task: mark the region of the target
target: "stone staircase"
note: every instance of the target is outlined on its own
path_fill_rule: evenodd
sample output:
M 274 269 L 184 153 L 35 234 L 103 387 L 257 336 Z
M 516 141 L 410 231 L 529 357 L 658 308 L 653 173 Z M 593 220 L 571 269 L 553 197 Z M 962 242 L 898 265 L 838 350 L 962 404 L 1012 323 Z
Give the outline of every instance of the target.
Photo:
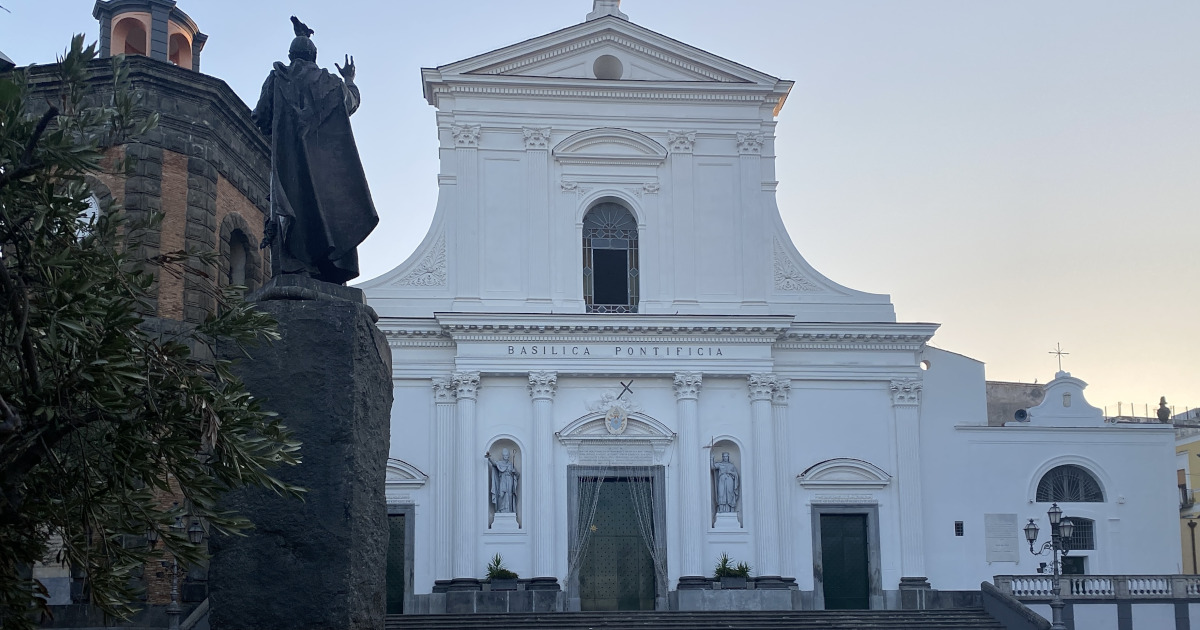
M 981 608 L 920 611 L 789 611 L 753 612 L 745 611 L 698 612 L 652 611 L 551 613 L 534 613 L 407 615 L 388 615 L 386 630 L 514 630 L 523 629 L 562 630 L 618 629 L 665 630 L 950 630 L 1005 630 L 1002 626 Z

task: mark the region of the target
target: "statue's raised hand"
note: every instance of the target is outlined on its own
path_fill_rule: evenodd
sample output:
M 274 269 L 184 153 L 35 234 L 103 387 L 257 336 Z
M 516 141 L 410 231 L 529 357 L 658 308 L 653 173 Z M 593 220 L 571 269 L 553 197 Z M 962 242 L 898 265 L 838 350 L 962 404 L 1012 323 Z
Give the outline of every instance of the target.
M 347 82 L 353 82 L 356 71 L 353 57 L 346 54 L 343 67 L 335 63 L 335 67 L 342 76 Z

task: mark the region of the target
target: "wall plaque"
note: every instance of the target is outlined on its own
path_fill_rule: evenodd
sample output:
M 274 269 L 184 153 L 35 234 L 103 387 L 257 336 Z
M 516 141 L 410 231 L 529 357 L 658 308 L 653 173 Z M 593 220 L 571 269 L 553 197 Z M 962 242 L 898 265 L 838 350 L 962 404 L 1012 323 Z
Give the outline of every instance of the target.
M 984 514 L 984 531 L 986 547 L 986 561 L 991 562 L 1019 562 L 1020 546 L 1018 520 L 1017 514 Z

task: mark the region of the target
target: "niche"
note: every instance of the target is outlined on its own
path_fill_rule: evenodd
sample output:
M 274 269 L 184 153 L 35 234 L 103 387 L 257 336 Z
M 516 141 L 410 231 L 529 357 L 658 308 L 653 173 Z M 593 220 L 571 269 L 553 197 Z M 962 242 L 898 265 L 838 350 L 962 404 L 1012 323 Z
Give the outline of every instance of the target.
M 711 448 L 709 472 L 710 477 L 712 525 L 714 529 L 740 529 L 742 525 L 742 501 L 743 479 L 740 449 L 732 440 L 724 439 L 715 442 Z
M 487 496 L 489 529 L 497 531 L 515 531 L 520 529 L 522 521 L 521 499 L 524 491 L 523 474 L 523 464 L 518 446 L 510 439 L 504 438 L 493 441 L 487 452 Z

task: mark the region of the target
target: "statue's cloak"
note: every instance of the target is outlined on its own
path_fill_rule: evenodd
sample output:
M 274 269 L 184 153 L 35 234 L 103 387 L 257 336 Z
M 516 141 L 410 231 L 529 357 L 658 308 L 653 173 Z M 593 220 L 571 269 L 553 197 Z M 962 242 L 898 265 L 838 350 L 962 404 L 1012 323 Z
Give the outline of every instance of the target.
M 259 128 L 272 139 L 271 205 L 274 216 L 287 218 L 281 237 L 279 269 L 283 273 L 309 273 L 327 282 L 342 283 L 359 276 L 356 248 L 377 225 L 378 220 L 349 121 L 359 102 L 358 90 L 315 64 L 304 60 L 295 60 L 290 66 L 277 62 L 264 85 L 259 102 L 252 115 Z

